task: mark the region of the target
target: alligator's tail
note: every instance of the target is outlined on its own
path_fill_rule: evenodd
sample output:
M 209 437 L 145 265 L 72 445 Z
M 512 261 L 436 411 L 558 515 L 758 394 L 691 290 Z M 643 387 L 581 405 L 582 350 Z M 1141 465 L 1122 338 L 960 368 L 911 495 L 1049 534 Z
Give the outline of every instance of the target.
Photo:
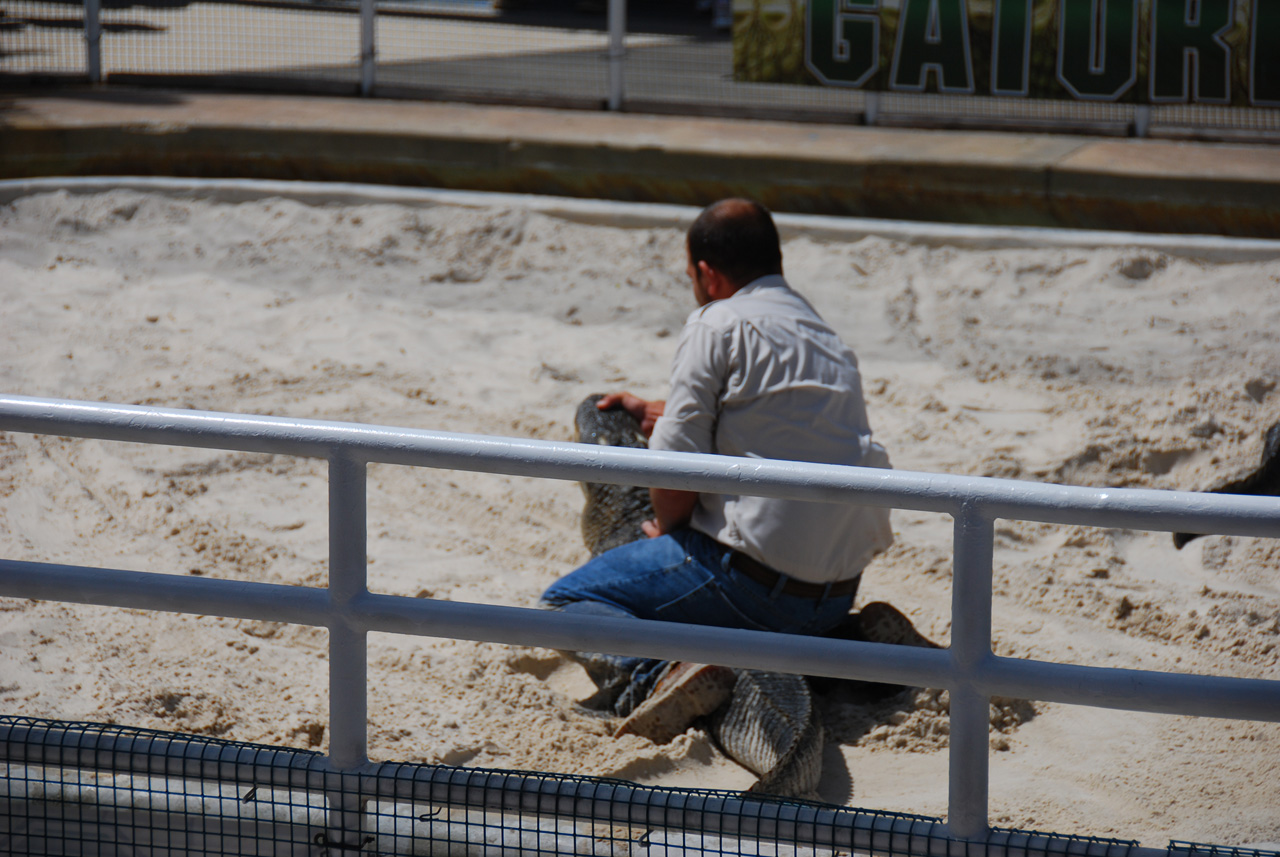
M 712 734 L 730 758 L 757 774 L 760 778 L 750 791 L 784 796 L 809 797 L 816 792 L 821 773 L 824 736 L 820 721 L 815 712 L 813 695 L 805 678 L 801 676 L 740 669 L 730 701 L 712 717 Z

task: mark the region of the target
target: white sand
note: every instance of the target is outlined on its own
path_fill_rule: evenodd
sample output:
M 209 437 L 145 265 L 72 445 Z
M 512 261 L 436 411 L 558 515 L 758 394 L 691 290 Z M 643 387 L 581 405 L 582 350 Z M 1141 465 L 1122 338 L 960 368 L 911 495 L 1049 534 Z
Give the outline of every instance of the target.
M 514 210 L 312 206 L 279 200 L 230 205 L 118 192 L 89 197 L 39 196 L 0 209 L 0 390 L 22 394 L 330 419 L 567 440 L 573 407 L 588 392 L 623 388 L 662 396 L 676 333 L 691 305 L 677 230 L 590 227 Z M 899 468 L 1099 485 L 1201 488 L 1255 463 L 1264 429 L 1280 418 L 1280 261 L 1213 265 L 1138 250 L 936 250 L 875 239 L 835 245 L 797 239 L 785 246 L 787 272 L 861 356 L 873 424 Z M 0 556 L 304 585 L 325 583 L 326 471 L 316 461 L 0 434 Z M 1209 537 L 1175 552 L 1168 535 L 1005 522 L 997 529 L 995 635 L 997 653 L 1076 663 L 1280 679 L 1280 548 L 1267 540 Z M 325 632 L 307 628 L 0 599 L 0 711 L 101 721 L 324 749 L 327 712 Z M 992 816 L 994 824 L 1136 838 L 1156 847 L 1173 838 L 1232 844 L 1280 841 L 1280 726 L 1124 713 L 1036 703 L 1033 712 L 1009 708 L 993 740 Z M 589 683 L 555 652 L 376 634 L 371 641 L 370 740 L 373 757 L 617 776 L 659 783 L 741 789 L 753 780 L 696 731 L 667 746 L 607 737 L 607 724 L 574 712 Z M 585 557 L 576 526 L 582 497 L 571 483 L 376 466 L 371 468 L 369 522 L 372 588 L 394 594 L 524 606 Z M 842 696 L 827 700 L 826 799 L 931 815 L 946 813 L 946 719 L 935 693 L 919 692 L 870 709 Z M 948 639 L 951 522 L 945 516 L 897 512 L 898 544 L 868 570 L 862 600 L 888 600 L 907 612 L 929 637 Z

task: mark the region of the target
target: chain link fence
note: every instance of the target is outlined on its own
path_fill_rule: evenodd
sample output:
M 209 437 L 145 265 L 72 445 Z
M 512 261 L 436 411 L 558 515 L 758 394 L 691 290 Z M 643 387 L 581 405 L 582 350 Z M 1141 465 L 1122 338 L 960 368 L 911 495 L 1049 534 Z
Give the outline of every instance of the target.
M 669 113 L 900 126 L 1070 131 L 1085 133 L 1251 141 L 1280 141 L 1280 110 L 1187 104 L 1144 105 L 983 96 L 914 94 L 734 80 L 733 43 L 727 30 L 715 27 L 711 4 L 701 0 L 633 0 L 628 10 L 617 0 L 354 0 L 199 2 L 181 0 L 0 0 L 0 82 L 56 79 L 371 95 Z

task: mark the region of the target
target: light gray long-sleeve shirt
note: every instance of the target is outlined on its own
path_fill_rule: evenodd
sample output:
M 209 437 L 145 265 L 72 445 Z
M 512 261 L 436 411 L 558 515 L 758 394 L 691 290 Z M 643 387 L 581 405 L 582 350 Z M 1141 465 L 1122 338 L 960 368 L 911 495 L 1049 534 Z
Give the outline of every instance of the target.
M 665 412 L 654 427 L 649 448 L 667 450 L 889 468 L 888 454 L 871 436 L 856 357 L 802 296 L 791 289 L 780 275 L 756 279 L 729 298 L 709 303 L 690 314 L 678 343 Z M 893 543 L 888 509 L 852 505 L 793 501 L 737 495 L 701 494 L 690 526 L 794 578 L 819 583 L 857 576 L 873 556 Z

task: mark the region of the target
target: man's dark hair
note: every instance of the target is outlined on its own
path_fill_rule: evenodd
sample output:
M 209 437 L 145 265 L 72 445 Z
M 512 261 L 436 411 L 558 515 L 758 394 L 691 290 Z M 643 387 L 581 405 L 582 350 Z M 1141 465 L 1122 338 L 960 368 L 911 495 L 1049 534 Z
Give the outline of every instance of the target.
M 749 199 L 731 198 L 714 203 L 703 210 L 690 227 L 686 237 L 690 261 L 695 265 L 703 261 L 726 277 L 736 286 L 741 287 L 762 276 L 782 273 L 782 257 L 778 233 L 770 213 L 763 205 Z

